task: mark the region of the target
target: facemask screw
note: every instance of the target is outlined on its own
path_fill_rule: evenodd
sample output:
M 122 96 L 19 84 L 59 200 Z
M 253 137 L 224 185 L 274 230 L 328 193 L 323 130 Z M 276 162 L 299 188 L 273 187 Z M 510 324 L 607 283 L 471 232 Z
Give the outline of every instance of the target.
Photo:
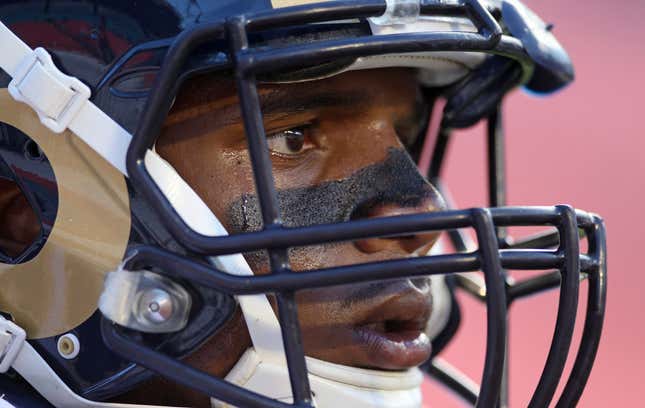
M 80 350 L 80 343 L 78 339 L 75 335 L 71 333 L 67 333 L 59 338 L 57 342 L 57 349 L 61 357 L 68 360 L 73 359 L 79 354 Z
M 142 317 L 149 322 L 157 324 L 166 322 L 173 315 L 173 301 L 171 296 L 165 291 L 161 289 L 156 288 L 145 291 L 140 297 L 139 306 Z

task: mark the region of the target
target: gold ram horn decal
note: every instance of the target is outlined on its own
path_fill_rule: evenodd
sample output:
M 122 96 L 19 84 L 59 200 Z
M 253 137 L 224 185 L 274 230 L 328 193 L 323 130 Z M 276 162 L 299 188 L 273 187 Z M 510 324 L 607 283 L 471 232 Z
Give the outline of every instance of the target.
M 131 218 L 128 192 L 124 177 L 107 162 L 70 131 L 57 135 L 41 125 L 35 113 L 26 105 L 13 100 L 6 89 L 0 89 L 0 121 L 15 127 L 33 139 L 45 153 L 53 169 L 57 184 L 59 204 L 56 219 L 48 239 L 38 255 L 26 263 L 15 265 L 0 264 L 0 310 L 11 314 L 19 325 L 26 329 L 29 338 L 40 338 L 54 336 L 68 331 L 79 325 L 95 312 L 105 274 L 116 267 L 122 260 L 129 239 Z

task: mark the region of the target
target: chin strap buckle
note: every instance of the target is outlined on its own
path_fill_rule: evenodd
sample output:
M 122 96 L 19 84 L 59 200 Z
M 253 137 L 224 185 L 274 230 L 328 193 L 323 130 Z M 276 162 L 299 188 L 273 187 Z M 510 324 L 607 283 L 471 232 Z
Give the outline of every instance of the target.
M 42 124 L 57 133 L 63 132 L 70 124 L 89 98 L 91 94 L 90 88 L 76 78 L 64 74 L 55 66 L 51 57 L 44 48 L 38 48 L 26 55 L 18 66 L 8 87 L 8 91 L 16 100 L 27 104 L 35 110 Z
M 21 328 L 12 322 L 0 316 L 0 373 L 6 373 L 13 364 L 26 339 L 26 332 Z

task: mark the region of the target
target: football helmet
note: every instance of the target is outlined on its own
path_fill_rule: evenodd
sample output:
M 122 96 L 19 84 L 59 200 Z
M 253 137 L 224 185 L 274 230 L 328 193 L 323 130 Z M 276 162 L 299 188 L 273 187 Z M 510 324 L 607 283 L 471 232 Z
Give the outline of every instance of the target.
M 392 372 L 342 366 L 304 356 L 294 297 L 297 291 L 343 284 L 432 275 L 436 312 L 428 329 L 433 341 L 433 357 L 421 368 L 477 407 L 504 405 L 507 306 L 517 299 L 553 288 L 560 288 L 557 319 L 549 354 L 529 406 L 548 407 L 562 376 L 574 331 L 580 278 L 588 278 L 589 290 L 582 340 L 557 407 L 573 407 L 580 397 L 592 367 L 601 334 L 606 294 L 606 251 L 604 227 L 599 216 L 567 207 L 505 207 L 501 100 L 518 85 L 538 94 L 556 92 L 574 79 L 572 64 L 547 25 L 517 0 L 369 0 L 314 2 L 304 0 L 136 1 L 1 1 L 0 8 L 0 170 L 2 179 L 32 210 L 41 228 L 2 236 L 0 287 L 0 405 L 77 407 L 132 406 L 107 402 L 156 374 L 211 396 L 213 404 L 250 407 L 365 406 L 420 406 L 420 369 Z M 452 130 L 488 121 L 490 208 L 455 209 L 450 202 L 447 211 L 309 225 L 285 225 L 281 220 L 257 88 L 258 82 L 289 83 L 328 78 L 344 72 L 387 67 L 414 67 L 430 104 L 438 96 L 446 101 L 435 145 L 424 128 L 407 146 L 409 154 L 418 161 L 431 152 L 431 160 L 421 167 L 430 181 L 449 198 L 439 176 Z M 209 73 L 225 73 L 235 79 L 252 163 L 262 228 L 230 235 L 201 198 L 155 150 L 155 142 L 179 89 L 188 78 Z M 377 237 L 415 234 L 424 231 L 446 231 L 454 252 L 291 273 L 288 248 Z M 457 329 L 460 313 L 453 291 L 464 290 L 487 304 L 486 355 L 481 384 L 475 388 L 438 357 Z M 225 379 L 216 378 L 181 362 L 230 319 L 239 303 L 253 343 Z M 262 250 L 269 254 L 271 274 L 255 277 L 242 254 Z M 549 226 L 548 233 L 516 241 L 505 233 L 511 226 Z M 515 282 L 505 274 L 507 269 L 547 271 L 537 277 Z M 276 297 L 277 315 L 272 308 L 266 294 Z M 481 270 L 483 279 L 469 273 Z

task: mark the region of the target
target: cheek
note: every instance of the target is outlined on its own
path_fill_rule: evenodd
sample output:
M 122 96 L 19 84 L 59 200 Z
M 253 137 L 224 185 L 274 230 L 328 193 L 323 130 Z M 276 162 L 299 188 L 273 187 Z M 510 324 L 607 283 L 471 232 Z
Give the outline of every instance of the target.
M 167 142 L 156 146 L 158 153 L 173 166 L 182 177 L 195 191 L 215 214 L 229 231 L 237 229 L 235 225 L 231 224 L 227 216 L 227 210 L 237 198 L 253 193 L 254 184 L 252 170 L 249 163 L 247 150 L 226 149 L 219 145 L 215 137 L 203 136 L 205 137 L 182 138 L 175 141 L 171 139 Z
M 325 168 L 328 164 L 328 157 L 327 152 L 315 148 L 306 153 L 301 157 L 287 159 L 271 155 L 273 176 L 275 181 L 276 190 L 284 190 L 315 185 L 321 182 Z

